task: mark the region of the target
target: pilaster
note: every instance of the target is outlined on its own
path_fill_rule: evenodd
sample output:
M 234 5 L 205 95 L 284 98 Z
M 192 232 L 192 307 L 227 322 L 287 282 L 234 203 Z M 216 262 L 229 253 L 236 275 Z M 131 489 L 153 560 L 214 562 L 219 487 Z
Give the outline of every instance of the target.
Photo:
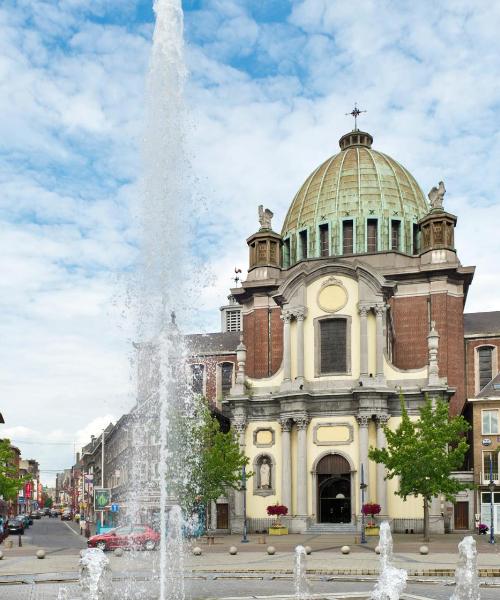
M 281 443 L 282 447 L 282 482 L 281 501 L 283 505 L 287 506 L 290 514 L 292 508 L 291 504 L 292 500 L 291 475 L 291 432 L 292 422 L 290 418 L 282 417 L 280 420 L 282 435 Z
M 387 483 L 385 479 L 386 470 L 385 465 L 381 463 L 376 463 L 376 476 L 377 498 L 378 503 L 381 507 L 380 517 L 388 516 L 387 495 Z M 385 414 L 381 414 L 376 417 L 376 433 L 377 439 L 376 441 L 378 449 L 384 449 L 386 446 L 386 438 L 383 427 L 386 426 L 390 416 Z
M 366 485 L 365 501 L 369 498 L 370 490 L 369 485 L 368 452 L 369 443 L 368 436 L 368 428 L 370 420 L 370 417 L 366 415 L 357 415 L 356 417 L 359 428 L 359 465 L 360 463 L 359 475 L 361 478 L 361 466 L 363 466 L 364 478 L 364 482 Z
M 297 461 L 297 500 L 296 505 L 297 515 L 302 516 L 307 516 L 308 511 L 307 498 L 307 429 L 309 422 L 309 418 L 306 414 L 298 417 L 294 417 L 294 420 L 297 426 L 298 432 Z

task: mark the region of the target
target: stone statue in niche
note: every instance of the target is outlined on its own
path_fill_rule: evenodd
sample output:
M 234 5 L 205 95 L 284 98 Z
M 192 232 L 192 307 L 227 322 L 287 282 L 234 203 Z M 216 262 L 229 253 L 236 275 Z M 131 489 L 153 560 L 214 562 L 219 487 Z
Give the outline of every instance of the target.
M 269 463 L 269 459 L 266 457 L 264 457 L 261 462 L 259 469 L 260 482 L 259 489 L 271 489 L 271 467 Z
M 438 187 L 434 186 L 430 191 L 428 195 L 429 201 L 430 201 L 431 209 L 442 209 L 443 207 L 444 196 L 446 191 L 443 181 L 440 181 Z
M 259 221 L 261 229 L 272 229 L 271 221 L 274 215 L 272 211 L 268 209 L 264 209 L 263 205 L 260 205 L 258 208 Z

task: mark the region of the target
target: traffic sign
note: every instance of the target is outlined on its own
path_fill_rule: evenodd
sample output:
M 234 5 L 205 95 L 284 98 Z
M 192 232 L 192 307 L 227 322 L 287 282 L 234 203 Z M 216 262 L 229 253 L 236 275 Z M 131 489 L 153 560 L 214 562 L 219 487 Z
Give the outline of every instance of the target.
M 117 503 L 113 503 L 111 506 L 111 512 L 115 513 L 118 512 L 119 512 L 119 505 Z

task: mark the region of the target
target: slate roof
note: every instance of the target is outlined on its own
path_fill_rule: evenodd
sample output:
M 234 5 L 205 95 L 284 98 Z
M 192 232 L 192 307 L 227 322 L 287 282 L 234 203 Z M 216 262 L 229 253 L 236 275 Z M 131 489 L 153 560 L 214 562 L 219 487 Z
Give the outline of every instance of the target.
M 479 398 L 500 398 L 500 373 L 498 373 L 495 378 L 492 379 L 479 393 L 476 397 Z
M 202 355 L 203 354 L 220 354 L 235 353 L 240 340 L 241 332 L 215 332 L 217 333 L 195 334 L 187 335 L 186 340 L 192 354 Z
M 500 334 L 500 311 L 490 311 L 488 312 L 466 313 L 464 315 L 464 334 L 467 336 L 484 334 L 487 335 L 491 335 L 496 333 Z

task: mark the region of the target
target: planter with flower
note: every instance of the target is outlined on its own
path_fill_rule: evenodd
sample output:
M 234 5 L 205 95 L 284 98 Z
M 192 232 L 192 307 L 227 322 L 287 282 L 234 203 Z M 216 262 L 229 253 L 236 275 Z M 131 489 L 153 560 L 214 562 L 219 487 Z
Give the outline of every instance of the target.
M 281 523 L 281 517 L 285 516 L 288 512 L 288 508 L 286 506 L 278 504 L 267 506 L 267 514 L 270 516 L 275 517 L 275 521 L 269 528 L 269 535 L 284 535 L 288 534 L 288 528 Z
M 379 528 L 375 520 L 375 515 L 378 515 L 381 511 L 381 507 L 378 503 L 365 503 L 362 507 L 362 512 L 364 516 L 369 518 L 365 525 L 365 535 L 379 535 Z

